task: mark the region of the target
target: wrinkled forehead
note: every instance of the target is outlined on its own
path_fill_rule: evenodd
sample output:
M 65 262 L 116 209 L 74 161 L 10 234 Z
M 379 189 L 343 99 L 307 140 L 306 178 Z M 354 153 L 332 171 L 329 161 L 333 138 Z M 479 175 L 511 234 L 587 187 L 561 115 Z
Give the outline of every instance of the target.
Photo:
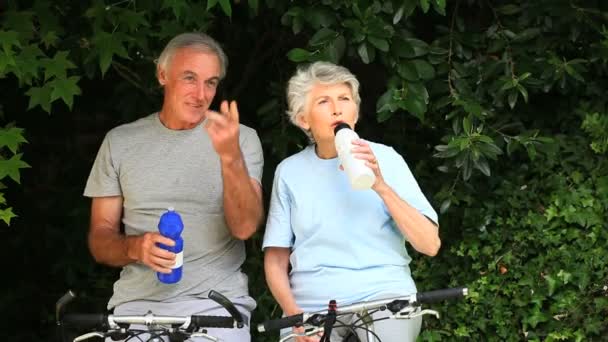
M 176 49 L 174 53 L 168 58 L 164 72 L 174 71 L 180 73 L 187 71 L 198 74 L 202 72 L 206 74 L 214 74 L 212 75 L 219 78 L 221 71 L 221 64 L 219 56 L 214 52 L 209 50 L 195 47 L 187 47 Z M 159 64 L 159 68 L 162 70 L 163 66 Z

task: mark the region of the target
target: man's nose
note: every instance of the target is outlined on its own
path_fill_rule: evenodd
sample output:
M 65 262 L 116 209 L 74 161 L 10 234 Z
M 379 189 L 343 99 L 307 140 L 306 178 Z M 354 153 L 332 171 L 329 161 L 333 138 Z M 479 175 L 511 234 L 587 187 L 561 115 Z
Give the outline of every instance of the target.
M 197 92 L 196 95 L 198 100 L 201 101 L 201 100 L 205 100 L 206 98 L 207 91 L 206 86 L 204 82 L 201 83 L 200 82 L 197 88 Z

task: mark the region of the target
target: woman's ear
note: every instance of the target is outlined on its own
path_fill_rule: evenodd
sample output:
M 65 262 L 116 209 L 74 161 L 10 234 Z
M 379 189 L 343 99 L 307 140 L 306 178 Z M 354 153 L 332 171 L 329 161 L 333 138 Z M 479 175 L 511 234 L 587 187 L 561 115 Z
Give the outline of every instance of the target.
M 303 113 L 301 112 L 296 115 L 296 122 L 298 126 L 305 130 L 309 130 L 310 128 L 310 124 L 308 123 L 308 119 L 306 115 Z

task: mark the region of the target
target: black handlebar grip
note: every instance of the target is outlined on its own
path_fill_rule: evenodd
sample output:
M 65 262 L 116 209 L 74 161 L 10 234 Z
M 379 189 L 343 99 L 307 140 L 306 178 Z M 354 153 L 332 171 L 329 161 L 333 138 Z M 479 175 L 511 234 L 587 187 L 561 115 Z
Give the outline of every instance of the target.
M 109 326 L 108 319 L 108 315 L 102 314 L 66 314 L 62 320 L 62 324 L 66 326 L 70 326 L 85 329 L 92 329 L 90 330 L 99 329 L 105 329 Z
M 208 298 L 213 300 L 225 308 L 236 322 L 238 328 L 242 328 L 244 325 L 244 319 L 242 315 L 230 300 L 220 293 L 216 291 L 212 290 L 208 294 Z
M 468 288 L 464 287 L 460 287 L 456 288 L 453 288 L 437 290 L 426 292 L 416 293 L 416 301 L 421 304 L 428 303 L 432 303 L 442 301 L 448 299 L 462 298 L 468 294 Z
M 235 320 L 231 317 L 225 316 L 200 316 L 192 315 L 191 318 L 191 323 L 190 327 L 197 328 L 233 328 Z
M 278 319 L 270 320 L 266 321 L 261 324 L 257 326 L 258 332 L 265 332 L 275 330 L 279 330 L 285 328 L 303 324 L 303 314 L 298 314 L 296 315 L 290 316 Z

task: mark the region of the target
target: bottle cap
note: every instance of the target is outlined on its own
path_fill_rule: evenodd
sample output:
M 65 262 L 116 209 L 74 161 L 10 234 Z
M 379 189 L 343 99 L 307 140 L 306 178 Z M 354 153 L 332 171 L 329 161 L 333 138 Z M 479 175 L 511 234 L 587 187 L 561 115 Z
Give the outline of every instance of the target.
M 338 131 L 344 128 L 351 129 L 352 129 L 347 123 L 341 122 L 335 126 L 334 130 L 334 134 L 337 134 Z

